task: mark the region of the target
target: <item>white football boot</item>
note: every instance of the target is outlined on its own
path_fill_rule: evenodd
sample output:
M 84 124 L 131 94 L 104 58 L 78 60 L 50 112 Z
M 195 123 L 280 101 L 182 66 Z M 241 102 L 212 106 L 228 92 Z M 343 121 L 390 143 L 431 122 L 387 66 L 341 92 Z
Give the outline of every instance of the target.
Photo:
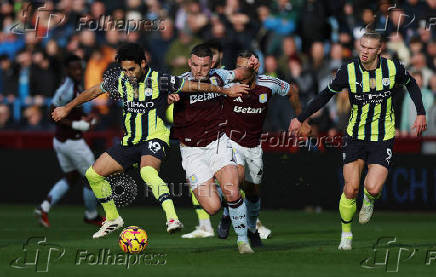
M 338 245 L 338 250 L 352 250 L 352 242 L 353 236 L 351 232 L 342 232 L 341 237 L 341 241 L 339 247 Z
M 93 235 L 94 240 L 95 239 L 103 237 L 116 230 L 122 227 L 124 223 L 122 218 L 123 217 L 119 216 L 117 218 L 111 221 L 105 220 L 100 229 Z
M 215 230 L 206 228 L 203 226 L 196 226 L 195 230 L 190 233 L 184 234 L 180 237 L 185 238 L 190 238 L 188 239 L 197 238 L 204 238 L 213 237 L 214 235 L 214 231 Z
M 184 227 L 182 223 L 177 219 L 169 219 L 166 224 L 167 228 L 167 232 L 171 234 L 172 234 L 178 231 L 182 230 L 183 226 Z

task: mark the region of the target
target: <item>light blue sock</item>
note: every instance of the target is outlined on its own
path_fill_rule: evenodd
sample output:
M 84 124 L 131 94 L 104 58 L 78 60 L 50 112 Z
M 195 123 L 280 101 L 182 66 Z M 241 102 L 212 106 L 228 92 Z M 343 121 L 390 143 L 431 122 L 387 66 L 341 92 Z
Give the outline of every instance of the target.
M 83 188 L 83 199 L 86 211 L 86 212 L 96 214 L 97 216 L 97 201 L 93 192 L 91 189 L 85 186 Z
M 221 201 L 225 201 L 225 199 L 222 189 L 219 184 L 216 184 L 217 194 L 218 192 L 218 194 L 221 199 Z
M 228 202 L 228 204 L 229 212 L 232 223 L 234 230 L 238 237 L 237 241 L 240 242 L 248 242 L 247 231 L 247 211 L 246 206 L 243 199 L 239 197 L 239 199 L 233 202 Z
M 223 206 L 223 216 L 229 216 L 229 209 L 226 203 L 226 206 Z
M 53 205 L 57 203 L 65 194 L 69 189 L 69 186 L 65 178 L 62 178 L 54 185 L 48 194 L 51 200 L 50 205 Z
M 256 231 L 256 222 L 259 215 L 261 204 L 260 198 L 257 199 L 257 201 L 253 202 L 245 198 L 245 202 L 247 210 L 247 219 L 248 229 L 253 233 L 257 232 Z

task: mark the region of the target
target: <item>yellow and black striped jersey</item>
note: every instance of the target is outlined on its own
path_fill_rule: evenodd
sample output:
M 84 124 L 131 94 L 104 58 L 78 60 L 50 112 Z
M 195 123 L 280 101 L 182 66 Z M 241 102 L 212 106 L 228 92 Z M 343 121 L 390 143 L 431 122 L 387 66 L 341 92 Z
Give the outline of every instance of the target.
M 351 105 L 351 113 L 347 127 L 345 132 L 350 136 L 359 140 L 372 141 L 380 141 L 392 139 L 395 135 L 395 117 L 393 108 L 392 97 L 394 91 L 400 87 L 409 84 L 413 78 L 409 74 L 401 63 L 379 56 L 376 70 L 366 71 L 358 58 L 349 63 L 342 65 L 337 72 L 335 77 L 329 85 L 327 89 L 334 93 L 339 93 L 342 89 L 347 88 Z
M 185 81 L 178 77 L 157 72 L 148 67 L 144 78 L 137 84 L 133 82 L 121 71 L 118 78 L 114 78 L 113 83 L 103 82 L 101 87 L 103 91 L 110 91 L 114 87 L 117 89 L 123 104 L 123 131 L 124 135 L 121 142 L 125 146 L 134 145 L 152 139 L 157 138 L 167 143 L 169 142 L 170 128 L 165 119 L 165 112 L 168 106 L 167 99 L 168 94 L 179 92 L 183 86 Z

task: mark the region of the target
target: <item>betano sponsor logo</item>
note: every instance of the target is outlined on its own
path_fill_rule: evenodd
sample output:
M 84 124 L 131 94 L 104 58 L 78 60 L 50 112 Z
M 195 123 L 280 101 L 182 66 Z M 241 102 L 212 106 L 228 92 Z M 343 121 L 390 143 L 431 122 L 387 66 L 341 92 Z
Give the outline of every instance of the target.
M 235 106 L 233 110 L 235 113 L 252 114 L 258 114 L 262 113 L 265 109 L 264 107 L 255 108 L 249 107 L 247 107 Z
M 214 99 L 220 96 L 220 94 L 218 93 L 202 93 L 204 94 L 200 94 L 190 95 L 190 104 L 193 104 L 197 102 L 202 102 Z

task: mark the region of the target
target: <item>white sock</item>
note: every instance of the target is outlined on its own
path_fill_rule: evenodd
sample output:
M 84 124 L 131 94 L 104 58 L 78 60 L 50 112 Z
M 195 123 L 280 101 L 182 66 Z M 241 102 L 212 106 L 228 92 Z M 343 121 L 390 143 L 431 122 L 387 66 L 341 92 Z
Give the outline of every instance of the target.
M 42 211 L 48 213 L 50 209 L 50 205 L 51 206 L 48 200 L 44 200 L 41 205 L 41 207 Z
M 98 214 L 96 210 L 92 211 L 89 211 L 85 210 L 84 214 L 85 218 L 90 219 L 88 220 L 93 219 L 98 215 Z
M 212 228 L 211 224 L 210 219 L 203 219 L 199 220 L 199 227 L 206 230 L 211 230 Z

